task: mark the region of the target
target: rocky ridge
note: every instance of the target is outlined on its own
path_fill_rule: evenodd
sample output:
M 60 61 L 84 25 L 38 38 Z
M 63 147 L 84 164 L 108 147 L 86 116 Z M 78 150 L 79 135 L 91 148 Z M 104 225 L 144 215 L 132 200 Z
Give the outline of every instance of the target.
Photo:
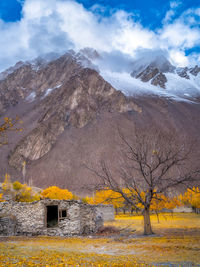
M 89 60 L 84 58 L 80 54 L 76 55 L 72 50 L 57 59 L 48 63 L 44 61 L 38 60 L 34 65 L 30 63 L 22 64 L 4 79 L 0 83 L 0 109 L 1 115 L 8 109 L 17 105 L 22 105 L 23 102 L 31 102 L 35 105 L 33 108 L 40 111 L 36 126 L 33 130 L 29 132 L 27 136 L 23 137 L 10 155 L 9 161 L 9 165 L 21 171 L 23 161 L 29 162 L 40 159 L 49 152 L 54 144 L 67 127 L 72 127 L 81 128 L 85 126 L 95 118 L 100 113 L 104 110 L 108 112 L 117 112 L 122 113 L 132 111 L 141 112 L 141 108 L 134 103 L 134 101 L 127 98 L 119 91 L 117 91 L 108 83 L 94 70 L 83 67 L 80 62 L 84 59 L 89 65 Z

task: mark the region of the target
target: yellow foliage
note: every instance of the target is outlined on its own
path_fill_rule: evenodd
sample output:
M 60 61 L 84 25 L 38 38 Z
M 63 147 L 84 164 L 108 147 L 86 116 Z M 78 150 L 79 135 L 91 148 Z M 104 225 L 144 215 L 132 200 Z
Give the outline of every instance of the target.
M 194 187 L 191 189 L 188 188 L 184 194 L 179 197 L 181 202 L 186 205 L 190 205 L 195 208 L 200 208 L 200 189 L 198 187 Z
M 0 194 L 0 202 L 4 202 L 3 195 L 4 194 Z
M 31 187 L 29 187 L 25 184 L 21 184 L 20 182 L 16 181 L 12 183 L 11 183 L 9 174 L 7 174 L 6 173 L 4 182 L 2 185 L 2 189 L 3 189 L 5 193 L 9 193 L 11 197 L 14 201 L 23 202 L 31 202 L 40 200 L 40 195 L 35 193 Z
M 110 189 L 106 188 L 105 190 L 101 190 L 96 192 L 94 196 L 95 197 L 89 197 L 87 196 L 81 200 L 85 203 L 87 203 L 92 205 L 99 204 L 111 204 L 116 208 L 120 208 L 124 206 L 125 205 L 125 201 L 121 194 L 113 191 Z M 152 199 L 151 206 L 150 205 L 151 210 L 156 211 L 160 211 L 165 208 L 168 209 L 173 209 L 181 204 L 179 199 L 175 197 L 171 198 L 167 197 L 163 194 L 158 194 L 155 196 L 157 197 Z M 135 206 L 140 210 L 143 210 L 144 207 L 142 203 L 138 199 L 138 197 L 136 191 L 128 189 L 129 188 L 123 188 L 123 193 L 130 199 L 134 202 L 135 202 Z M 141 200 L 145 201 L 146 195 L 147 193 L 143 191 L 139 192 Z
M 27 186 L 26 184 L 22 184 L 19 182 L 14 182 L 13 185 L 13 189 L 15 186 L 15 201 L 22 202 L 32 202 L 40 200 L 40 195 L 35 193 L 32 189 L 32 188 Z
M 158 211 L 160 211 L 164 209 L 164 208 L 169 209 L 171 210 L 180 205 L 180 202 L 176 197 L 170 198 L 162 194 L 158 194 L 157 197 L 152 199 L 151 208 L 150 206 L 151 210 Z
M 115 192 L 110 189 L 104 189 L 106 190 L 101 190 L 96 192 L 94 198 L 89 200 L 90 202 L 90 204 L 112 204 L 114 207 L 115 208 L 123 207 L 124 203 L 124 199 L 122 197 L 120 193 Z
M 159 195 L 159 196 L 156 197 L 158 198 L 153 198 L 151 203 L 151 207 L 150 205 L 151 210 L 158 211 L 163 210 L 161 209 L 165 208 L 165 202 L 167 198 L 163 195 Z
M 61 238 L 63 237 L 29 237 L 25 238 L 15 237 L 11 237 L 1 238 L 0 247 L 0 266 L 3 267 L 13 266 L 17 267 L 30 266 L 34 267 L 43 266 L 60 266 L 109 267 L 124 266 L 128 267 L 147 266 L 160 266 L 162 262 L 166 266 L 172 266 L 174 262 L 176 266 L 183 266 L 187 265 L 189 259 L 190 266 L 198 266 L 200 262 L 200 255 L 199 251 L 200 243 L 200 217 L 196 214 L 175 214 L 173 218 L 168 213 L 161 214 L 159 225 L 157 221 L 156 215 L 152 215 L 152 221 L 153 227 L 159 235 L 149 237 L 141 236 L 142 232 L 141 225 L 143 220 L 142 216 L 128 216 L 126 215 L 116 216 L 115 221 L 105 223 L 108 226 L 113 226 L 121 228 L 122 233 L 128 229 L 135 231 L 136 235 L 134 237 L 125 235 L 120 235 L 115 238 L 106 237 L 90 238 L 86 236 L 81 238 L 77 237 Z M 194 234 L 194 228 L 196 229 Z
M 13 189 L 17 191 L 22 189 L 23 187 L 23 186 L 20 182 L 17 181 L 13 182 L 12 186 L 13 184 Z
M 79 197 L 77 195 L 73 194 L 72 199 L 75 200 L 79 200 Z
M 73 199 L 73 194 L 69 191 L 66 189 L 62 189 L 56 186 L 51 186 L 51 187 L 44 189 L 41 194 L 44 198 L 57 199 L 61 199 L 59 200 L 66 199 Z
M 5 175 L 5 179 L 2 185 L 2 189 L 5 191 L 11 191 L 12 189 L 12 184 L 10 179 L 10 175 L 6 173 Z
M 180 201 L 179 200 L 177 197 L 172 197 L 174 198 L 167 198 L 167 200 L 165 204 L 165 208 L 168 209 L 172 209 L 176 208 L 176 207 L 181 205 Z
M 90 204 L 91 205 L 95 205 L 95 203 L 93 197 L 90 197 L 86 196 L 86 197 L 81 199 L 83 203 Z

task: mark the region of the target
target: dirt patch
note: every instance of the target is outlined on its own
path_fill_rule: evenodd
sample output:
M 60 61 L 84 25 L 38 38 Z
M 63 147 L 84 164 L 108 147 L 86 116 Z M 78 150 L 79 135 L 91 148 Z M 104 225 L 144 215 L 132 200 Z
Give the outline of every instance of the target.
M 113 226 L 103 226 L 99 228 L 97 235 L 105 236 L 109 235 L 113 235 L 113 234 L 117 235 L 120 234 L 120 229 Z

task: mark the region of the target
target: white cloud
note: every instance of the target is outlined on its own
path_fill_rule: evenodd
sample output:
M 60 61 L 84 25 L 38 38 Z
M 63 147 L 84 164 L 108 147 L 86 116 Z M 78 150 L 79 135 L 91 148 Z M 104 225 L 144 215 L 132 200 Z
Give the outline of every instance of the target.
M 181 1 L 171 1 L 170 4 L 170 8 L 174 9 L 175 8 L 179 7 L 182 3 Z
M 197 18 L 200 9 L 190 9 L 184 13 L 179 18 L 174 21 L 171 20 L 174 15 L 175 9 L 180 5 L 181 1 L 172 1 L 170 5 L 172 11 L 165 15 L 166 20 L 162 28 L 156 31 L 145 28 L 135 19 L 134 14 L 130 14 L 122 10 L 114 11 L 110 12 L 110 16 L 104 16 L 94 8 L 89 10 L 85 9 L 82 5 L 72 0 L 25 0 L 23 7 L 22 17 L 20 21 L 13 23 L 6 23 L 0 20 L 0 56 L 0 69 L 2 70 L 19 60 L 24 60 L 33 58 L 41 54 L 47 53 L 52 51 L 61 53 L 72 48 L 76 50 L 86 47 L 92 47 L 95 49 L 106 52 L 112 52 L 117 50 L 122 53 L 126 53 L 131 57 L 140 49 L 164 49 L 168 51 L 172 59 L 174 54 L 178 65 L 186 63 L 187 59 L 184 53 L 184 49 L 191 48 L 196 45 L 200 45 L 200 33 L 196 26 Z
M 175 50 L 171 50 L 170 53 L 170 61 L 176 66 L 184 67 L 188 65 L 189 65 L 189 61 L 187 57 L 186 57 L 184 52 Z
M 177 12 L 178 7 L 183 3 L 180 1 L 171 1 L 170 4 L 170 9 L 167 11 L 165 16 L 162 22 L 164 23 L 162 24 L 166 24 L 170 22 L 176 14 Z
M 168 23 L 170 20 L 171 22 L 171 20 L 175 14 L 175 11 L 173 10 L 169 10 L 166 14 L 164 19 L 163 20 L 163 24 Z
M 186 25 L 181 21 L 177 21 L 172 24 L 167 25 L 164 29 L 162 29 L 160 36 L 161 40 L 162 40 L 170 47 L 179 47 L 183 49 L 184 48 L 189 48 L 194 46 L 198 44 L 200 40 L 200 32 L 198 29 L 192 28 L 188 25 Z

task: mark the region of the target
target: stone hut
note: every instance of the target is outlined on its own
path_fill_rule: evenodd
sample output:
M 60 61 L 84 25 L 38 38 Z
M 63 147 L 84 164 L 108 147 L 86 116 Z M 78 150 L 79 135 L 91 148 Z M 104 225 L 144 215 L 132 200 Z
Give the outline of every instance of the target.
M 30 203 L 9 201 L 5 202 L 0 202 L 0 235 L 40 235 L 63 236 L 80 235 L 96 233 L 103 224 L 103 212 L 98 210 L 98 206 L 94 206 L 77 201 L 71 200 L 56 200 L 46 199 Z M 110 211 L 112 207 L 108 207 Z

